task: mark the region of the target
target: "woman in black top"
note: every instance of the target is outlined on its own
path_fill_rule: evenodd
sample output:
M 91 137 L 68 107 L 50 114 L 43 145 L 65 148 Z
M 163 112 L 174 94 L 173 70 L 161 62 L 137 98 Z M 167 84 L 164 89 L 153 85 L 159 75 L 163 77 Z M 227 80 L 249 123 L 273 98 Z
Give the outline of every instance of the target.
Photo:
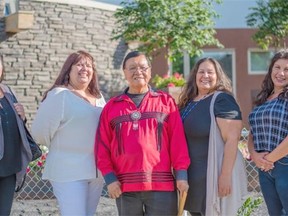
M 193 215 L 207 215 L 207 206 L 206 195 L 207 187 L 211 188 L 208 181 L 208 187 L 206 184 L 209 179 L 207 179 L 207 172 L 208 156 L 210 133 L 211 118 L 209 110 L 212 97 L 216 91 L 222 91 L 216 98 L 214 105 L 214 113 L 224 144 L 223 161 L 220 174 L 218 177 L 218 197 L 222 198 L 236 195 L 232 190 L 232 174 L 233 166 L 235 162 L 237 153 L 237 147 L 242 125 L 240 108 L 232 95 L 232 89 L 230 80 L 223 71 L 219 63 L 214 58 L 203 58 L 197 62 L 195 66 L 192 70 L 189 78 L 183 91 L 180 96 L 179 104 L 188 146 L 191 163 L 188 169 L 188 176 L 189 190 L 185 206 L 185 210 L 189 211 Z M 220 209 L 219 215 L 226 214 Z M 228 212 L 235 212 L 234 206 L 232 210 L 228 210 Z
M 4 57 L 0 56 L 0 215 L 9 215 L 12 207 L 13 197 L 15 189 L 23 179 L 26 169 L 28 163 L 31 159 L 31 153 L 27 139 L 26 138 L 23 142 L 21 137 L 25 137 L 23 125 L 23 120 L 25 119 L 25 115 L 24 110 L 22 105 L 18 103 L 13 103 L 14 98 L 7 86 L 2 83 L 4 72 L 3 58 Z

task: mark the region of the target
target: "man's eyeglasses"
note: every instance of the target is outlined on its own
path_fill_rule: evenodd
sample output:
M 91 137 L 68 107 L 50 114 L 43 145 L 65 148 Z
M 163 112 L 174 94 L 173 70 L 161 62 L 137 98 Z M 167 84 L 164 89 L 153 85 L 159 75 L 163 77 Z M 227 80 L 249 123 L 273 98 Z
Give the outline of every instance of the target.
M 138 70 L 143 73 L 146 73 L 150 67 L 131 67 L 127 69 L 130 73 L 134 73 L 138 71 Z

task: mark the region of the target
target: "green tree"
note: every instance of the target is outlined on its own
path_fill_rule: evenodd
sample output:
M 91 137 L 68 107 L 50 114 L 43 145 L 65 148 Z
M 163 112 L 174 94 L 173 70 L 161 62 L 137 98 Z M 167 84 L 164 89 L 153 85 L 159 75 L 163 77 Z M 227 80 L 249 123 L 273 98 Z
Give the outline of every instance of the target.
M 117 27 L 113 32 L 113 39 L 124 38 L 125 41 L 137 41 L 144 45 L 138 48 L 150 55 L 160 48 L 166 48 L 169 52 L 170 60 L 173 60 L 172 53 L 175 58 L 178 56 L 184 54 L 182 53 L 185 49 L 190 55 L 200 55 L 202 46 L 211 45 L 221 46 L 218 40 L 214 38 L 215 31 L 213 18 L 219 17 L 213 9 L 213 3 L 220 3 L 222 0 L 135 0 L 133 1 L 124 1 L 121 3 L 122 7 L 115 12 L 115 17 L 117 21 Z
M 253 40 L 263 49 L 267 50 L 270 45 L 276 48 L 282 47 L 286 47 L 285 39 L 287 39 L 288 35 L 288 0 L 270 0 L 266 1 L 262 0 L 257 0 L 257 7 L 250 8 L 253 12 L 246 17 L 246 21 L 248 26 L 255 27 L 259 29 L 253 37 Z

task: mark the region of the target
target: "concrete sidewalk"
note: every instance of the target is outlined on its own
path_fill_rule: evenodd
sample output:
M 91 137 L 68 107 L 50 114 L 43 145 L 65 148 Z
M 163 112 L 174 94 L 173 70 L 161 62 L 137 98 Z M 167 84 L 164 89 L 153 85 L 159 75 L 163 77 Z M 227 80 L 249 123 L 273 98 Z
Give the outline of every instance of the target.
M 59 209 L 57 205 L 57 201 L 55 199 L 35 200 L 16 200 L 15 198 L 12 209 L 11 216 L 34 216 L 38 215 L 45 216 L 60 216 Z M 109 198 L 103 197 L 101 197 L 99 204 L 97 208 L 96 216 L 116 216 L 117 214 L 117 210 L 115 202 L 115 200 Z
M 11 216 L 35 216 L 39 215 L 44 216 L 60 216 L 59 210 L 57 205 L 57 201 L 55 199 L 35 200 L 16 200 L 15 198 L 12 209 Z M 117 216 L 117 210 L 115 202 L 115 200 L 109 198 L 103 197 L 101 197 L 99 204 L 97 208 L 96 216 Z M 259 208 L 254 212 L 250 215 L 253 216 L 268 216 L 267 209 L 263 199 L 263 202 Z M 254 193 L 250 193 L 249 196 L 257 196 L 260 194 Z M 188 213 L 185 215 L 189 215 Z

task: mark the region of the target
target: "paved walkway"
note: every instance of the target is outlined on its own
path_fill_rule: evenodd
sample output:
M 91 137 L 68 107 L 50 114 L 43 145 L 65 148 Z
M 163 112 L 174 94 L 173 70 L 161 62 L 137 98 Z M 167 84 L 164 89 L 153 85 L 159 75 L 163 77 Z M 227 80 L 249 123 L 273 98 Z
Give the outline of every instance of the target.
M 13 206 L 12 209 L 11 216 L 35 216 L 39 215 L 44 216 L 60 216 L 59 211 L 56 200 L 54 199 L 48 199 L 44 200 L 14 200 Z M 117 216 L 117 209 L 116 207 L 115 200 L 109 198 L 103 197 L 101 197 L 99 204 L 97 208 L 96 216 Z M 264 200 L 262 204 L 251 216 L 268 216 L 266 205 L 265 206 Z M 258 194 L 255 194 L 251 193 L 250 196 L 258 196 Z M 188 215 L 190 214 L 185 214 Z
M 59 210 L 55 199 L 47 199 L 45 200 L 14 200 L 13 206 L 12 209 L 11 216 L 34 216 L 38 215 L 45 216 L 60 216 Z M 97 208 L 96 216 L 117 216 L 117 210 L 116 205 L 114 200 L 108 198 L 102 197 L 101 198 L 99 204 Z

